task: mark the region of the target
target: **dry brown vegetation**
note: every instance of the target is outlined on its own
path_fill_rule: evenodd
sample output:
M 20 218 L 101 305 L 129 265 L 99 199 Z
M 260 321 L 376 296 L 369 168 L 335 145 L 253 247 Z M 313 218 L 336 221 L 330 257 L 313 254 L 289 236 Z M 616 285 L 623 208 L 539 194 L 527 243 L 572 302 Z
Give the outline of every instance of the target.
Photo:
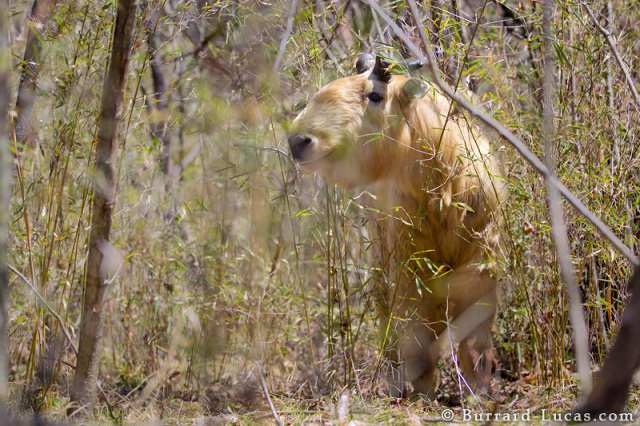
M 267 393 L 283 422 L 315 424 L 347 420 L 418 424 L 422 418 L 437 419 L 449 407 L 461 421 L 464 408 L 474 413 L 512 413 L 530 410 L 538 417 L 571 409 L 579 396 L 568 301 L 550 231 L 545 182 L 509 145 L 498 140 L 494 148 L 504 150 L 508 169 L 500 307 L 493 335 L 497 353 L 491 401 L 462 397 L 452 360 L 442 361 L 440 397 L 436 402 L 387 399 L 381 391 L 380 370 L 386 368 L 377 336 L 379 321 L 368 289 L 372 275 L 368 215 L 357 192 L 343 191 L 299 170 L 290 159 L 286 142 L 287 125 L 314 91 L 329 80 L 352 73 L 359 52 L 375 50 L 400 61 L 407 48 L 367 4 L 356 1 L 159 1 L 139 2 L 117 157 L 118 185 L 108 255 L 113 273 L 107 286 L 96 417 L 99 421 L 134 424 L 156 420 L 172 424 L 201 420 L 202 424 L 276 422 L 266 399 Z M 82 307 L 100 105 L 116 8 L 113 2 L 59 1 L 41 32 L 42 49 L 34 107 L 9 210 L 10 296 L 8 338 L 10 404 L 15 412 L 61 419 L 69 400 Z M 636 3 L 622 1 L 591 3 L 597 22 L 613 34 L 613 50 L 580 2 L 554 3 L 553 25 L 556 171 L 562 181 L 635 253 L 640 252 L 640 148 L 637 105 L 614 52 L 619 53 L 634 85 L 640 78 L 640 15 Z M 383 9 L 419 44 L 418 24 L 427 29 L 447 82 L 473 86 L 479 102 L 541 157 L 544 60 L 540 2 L 446 1 L 419 4 L 425 22 L 415 23 L 405 1 L 384 2 Z M 579 285 L 587 326 L 591 369 L 598 369 L 616 337 L 632 266 L 573 209 L 564 208 L 575 276 Z M 11 3 L 10 35 L 13 68 L 9 79 L 10 105 L 15 105 L 31 4 Z M 635 413 L 639 394 L 633 391 L 627 411 Z M 344 390 L 350 391 L 350 405 L 339 402 Z

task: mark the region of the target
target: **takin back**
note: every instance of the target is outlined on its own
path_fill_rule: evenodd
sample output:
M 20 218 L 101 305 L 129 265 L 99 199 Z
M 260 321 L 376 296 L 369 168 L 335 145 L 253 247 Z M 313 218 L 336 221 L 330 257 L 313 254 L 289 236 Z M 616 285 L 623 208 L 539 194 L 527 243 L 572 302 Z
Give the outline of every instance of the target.
M 436 359 L 456 343 L 460 343 L 458 361 L 467 382 L 484 390 L 489 386 L 491 369 L 491 330 L 497 307 L 497 258 L 500 252 L 499 242 L 500 216 L 498 210 L 502 194 L 502 163 L 498 154 L 492 151 L 486 134 L 466 118 L 449 114 L 451 102 L 431 86 L 391 72 L 389 62 L 365 53 L 358 61 L 358 74 L 333 81 L 318 91 L 292 124 L 288 140 L 293 159 L 304 169 L 321 173 L 327 180 L 348 188 L 367 187 L 378 212 L 373 221 L 375 270 L 380 271 L 376 278 L 375 295 L 384 322 L 379 325 L 393 367 L 388 379 L 390 396 L 401 396 L 409 392 L 405 382 L 411 382 L 415 391 L 433 398 L 437 385 Z

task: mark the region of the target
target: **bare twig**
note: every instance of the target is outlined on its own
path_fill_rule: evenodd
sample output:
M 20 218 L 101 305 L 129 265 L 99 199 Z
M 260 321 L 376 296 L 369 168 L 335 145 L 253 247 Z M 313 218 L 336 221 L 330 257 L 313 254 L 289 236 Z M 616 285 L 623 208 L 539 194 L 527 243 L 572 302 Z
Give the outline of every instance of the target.
M 270 397 L 267 384 L 262 373 L 262 366 L 260 363 L 256 363 L 256 367 L 257 373 L 261 383 L 262 388 L 273 416 L 277 425 L 280 426 L 282 425 L 281 421 Z
M 283 57 L 289 37 L 291 33 L 294 20 L 298 6 L 298 0 L 293 0 L 291 6 L 290 13 L 288 17 L 287 25 L 285 31 L 282 36 L 280 44 L 279 43 L 278 54 L 273 65 L 273 72 L 275 73 L 279 71 L 280 63 Z
M 632 78 L 627 67 L 616 48 L 615 41 L 610 31 L 602 26 L 598 21 L 595 15 L 589 6 L 584 1 L 582 4 L 591 18 L 595 26 L 605 39 L 618 63 L 625 77 L 628 86 L 632 93 L 636 103 L 640 108 L 640 96 L 639 96 Z
M 558 189 L 547 180 L 548 190 L 547 195 L 552 233 L 560 265 L 560 273 L 566 286 L 569 299 L 569 312 L 574 331 L 572 335 L 573 339 L 577 366 L 583 394 L 589 394 L 592 386 L 588 353 L 588 332 L 582 307 L 579 289 L 575 279 L 575 274 L 571 259 L 571 252 L 567 237 L 567 228 L 563 216 L 561 200 Z M 554 92 L 554 60 L 551 24 L 553 3 L 549 0 L 545 0 L 543 7 L 543 17 L 544 51 L 545 59 L 543 83 L 543 135 L 545 143 L 545 157 L 547 166 L 550 171 L 550 175 L 554 176 L 555 161 L 554 140 L 555 132 L 553 120 Z
M 0 417 L 6 418 L 8 391 L 7 383 L 8 379 L 8 369 L 9 365 L 7 348 L 8 298 L 9 294 L 8 287 L 8 254 L 9 208 L 11 187 L 10 182 L 11 156 L 9 148 L 9 142 L 8 107 L 8 86 L 10 66 L 10 46 L 7 38 L 8 28 L 8 2 L 3 2 L 0 6 Z
M 10 270 L 26 283 L 27 285 L 40 301 L 43 305 L 54 317 L 58 322 L 64 335 L 69 343 L 75 354 L 78 352 L 73 340 L 65 325 L 65 321 L 58 313 L 55 309 L 48 304 L 46 300 L 29 280 L 29 279 L 14 267 L 10 265 L 7 265 L 8 269 Z
M 437 63 L 429 43 L 423 43 L 427 54 L 426 57 L 408 36 L 398 26 L 390 16 L 374 0 L 363 0 L 368 4 L 378 13 L 405 43 L 407 48 L 421 61 L 425 61 L 428 65 L 434 82 L 438 88 L 460 106 L 467 110 L 470 114 L 490 127 L 500 136 L 512 145 L 520 154 L 526 160 L 553 185 L 557 188 L 560 193 L 585 219 L 591 223 L 596 230 L 606 239 L 635 267 L 640 266 L 640 259 L 579 199 L 551 173 L 549 169 L 521 140 L 514 135 L 504 126 L 485 113 L 481 111 L 469 102 L 459 97 L 455 93 L 448 85 L 444 83 L 437 68 Z

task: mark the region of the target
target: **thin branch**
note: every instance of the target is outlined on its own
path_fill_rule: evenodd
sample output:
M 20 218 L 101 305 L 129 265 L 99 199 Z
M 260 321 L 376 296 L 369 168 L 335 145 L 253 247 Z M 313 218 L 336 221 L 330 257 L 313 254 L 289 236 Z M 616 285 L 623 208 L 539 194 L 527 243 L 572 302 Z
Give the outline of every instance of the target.
M 262 370 L 262 365 L 259 363 L 256 364 L 257 369 L 257 373 L 261 383 L 262 388 L 273 416 L 275 421 L 278 426 L 281 426 L 282 424 L 275 408 L 271 399 L 268 391 L 268 387 L 263 375 Z
M 58 322 L 65 337 L 76 355 L 78 352 L 73 340 L 65 325 L 65 321 L 58 313 L 55 309 L 48 304 L 46 300 L 29 280 L 29 279 L 22 274 L 14 267 L 10 265 L 7 265 L 8 269 L 10 270 L 26 283 L 27 285 L 40 301 L 43 305 L 54 317 Z
M 553 185 L 554 185 L 570 204 L 607 240 L 635 267 L 640 266 L 640 260 L 588 207 L 560 182 L 558 178 L 551 173 L 549 169 L 527 146 L 504 126 L 485 113 L 481 111 L 469 102 L 457 96 L 453 90 L 443 82 L 436 64 L 436 60 L 430 45 L 426 43 L 424 45 L 427 55 L 426 57 L 408 36 L 404 33 L 387 13 L 373 0 L 363 0 L 382 17 L 418 59 L 427 63 L 432 75 L 433 81 L 439 89 L 459 105 L 466 109 L 470 114 L 490 127 L 500 136 L 512 145 L 520 154 L 526 160 Z
M 595 26 L 605 39 L 618 63 L 625 77 L 627 84 L 631 91 L 636 103 L 640 108 L 640 96 L 639 96 L 634 83 L 626 65 L 618 52 L 613 38 L 610 31 L 602 26 L 598 21 L 595 15 L 589 6 L 583 2 L 582 4 L 591 18 Z
M 298 6 L 298 0 L 293 0 L 291 6 L 290 13 L 288 17 L 287 25 L 285 31 L 282 36 L 279 46 L 278 50 L 278 54 L 274 62 L 273 67 L 273 72 L 275 73 L 279 71 L 280 63 L 283 57 L 289 37 L 291 33 L 294 20 Z

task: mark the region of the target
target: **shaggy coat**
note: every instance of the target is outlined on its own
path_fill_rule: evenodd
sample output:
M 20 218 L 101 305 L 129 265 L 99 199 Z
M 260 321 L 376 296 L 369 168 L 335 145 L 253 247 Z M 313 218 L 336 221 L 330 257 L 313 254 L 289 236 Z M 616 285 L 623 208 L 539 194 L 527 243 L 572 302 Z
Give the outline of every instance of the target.
M 496 257 L 499 250 L 499 229 L 498 210 L 502 192 L 502 166 L 499 156 L 492 152 L 489 141 L 483 132 L 466 118 L 452 115 L 450 101 L 429 84 L 391 73 L 387 63 L 377 57 L 374 67 L 359 74 L 336 80 L 319 90 L 292 124 L 289 142 L 293 157 L 306 170 L 319 172 L 328 180 L 349 188 L 368 186 L 378 212 L 375 220 L 375 257 L 382 275 L 377 280 L 377 300 L 387 322 L 380 326 L 383 336 L 389 343 L 388 353 L 401 372 L 390 378 L 390 394 L 401 395 L 407 390 L 402 378 L 412 383 L 416 391 L 433 397 L 436 387 L 436 363 L 438 356 L 452 346 L 451 337 L 460 344 L 459 361 L 467 381 L 487 387 L 491 365 L 485 353 L 492 345 L 490 333 L 497 305 Z

